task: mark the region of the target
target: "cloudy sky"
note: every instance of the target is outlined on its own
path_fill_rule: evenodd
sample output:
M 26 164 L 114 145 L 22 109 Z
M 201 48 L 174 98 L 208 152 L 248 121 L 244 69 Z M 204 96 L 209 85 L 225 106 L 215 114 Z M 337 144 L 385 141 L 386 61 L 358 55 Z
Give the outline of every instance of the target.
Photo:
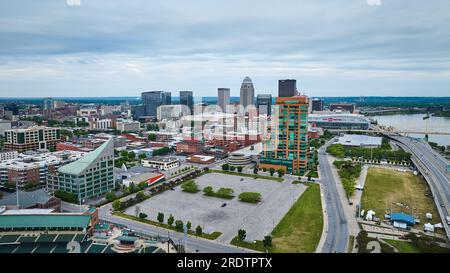
M 0 5 L 0 97 L 85 96 L 139 96 L 141 91 L 160 90 L 172 91 L 176 97 L 179 90 L 193 90 L 196 96 L 215 96 L 219 87 L 230 87 L 233 95 L 238 95 L 241 82 L 245 76 L 251 76 L 257 92 L 277 94 L 277 79 L 296 78 L 300 90 L 311 96 L 367 96 L 371 95 L 410 96 L 450 96 L 450 0 L 311 0 L 307 1 L 291 0 L 264 1 L 260 0 L 176 0 L 153 1 L 139 0 L 81 0 L 80 5 L 69 5 L 80 0 L 1 0 Z M 380 1 L 382 5 L 372 5 Z

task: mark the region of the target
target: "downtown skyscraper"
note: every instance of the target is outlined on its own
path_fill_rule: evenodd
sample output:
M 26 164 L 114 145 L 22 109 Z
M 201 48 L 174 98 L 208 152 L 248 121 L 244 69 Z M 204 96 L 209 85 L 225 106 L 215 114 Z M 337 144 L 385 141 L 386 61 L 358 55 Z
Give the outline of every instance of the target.
M 193 93 L 192 91 L 180 91 L 179 93 L 180 99 L 180 103 L 181 105 L 185 105 L 189 107 L 191 113 L 192 113 L 194 104 Z
M 252 81 L 249 77 L 245 77 L 241 85 L 240 92 L 240 104 L 245 110 L 250 105 L 254 105 L 254 92 L 255 94 L 254 87 Z
M 222 112 L 226 112 L 226 109 L 227 107 L 230 103 L 230 89 L 228 88 L 218 88 L 218 99 L 217 104 L 220 108 Z
M 286 79 L 284 80 L 279 80 L 278 85 L 278 97 L 292 97 L 297 95 L 296 79 Z
M 157 115 L 157 108 L 162 105 L 166 105 L 168 101 L 167 92 L 163 91 L 151 91 L 147 92 L 143 92 L 141 95 L 142 102 L 143 104 L 145 115 L 150 116 L 152 116 L 156 117 Z

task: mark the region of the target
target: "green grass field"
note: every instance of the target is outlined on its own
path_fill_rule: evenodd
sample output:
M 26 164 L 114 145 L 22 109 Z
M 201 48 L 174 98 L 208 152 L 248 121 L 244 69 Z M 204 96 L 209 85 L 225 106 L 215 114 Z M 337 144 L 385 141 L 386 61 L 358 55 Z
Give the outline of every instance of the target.
M 277 253 L 294 253 L 299 252 L 314 253 L 320 240 L 323 228 L 323 218 L 320 192 L 320 188 L 318 184 L 310 184 L 302 195 L 274 229 L 272 233 L 273 237 L 273 249 L 270 251 Z
M 371 167 L 368 171 L 364 189 L 361 200 L 362 205 L 364 210 L 374 210 L 379 217 L 383 218 L 385 213 L 390 212 L 391 208 L 393 212 L 402 212 L 412 214 L 412 208 L 419 218 L 422 224 L 429 222 L 424 215 L 428 212 L 432 213 L 433 217 L 432 223 L 440 221 L 437 209 L 430 195 L 425 195 L 429 191 L 428 186 L 424 180 L 418 176 L 416 176 L 409 172 L 400 172 L 395 170 Z M 397 206 L 395 203 L 400 203 L 408 205 L 408 207 Z

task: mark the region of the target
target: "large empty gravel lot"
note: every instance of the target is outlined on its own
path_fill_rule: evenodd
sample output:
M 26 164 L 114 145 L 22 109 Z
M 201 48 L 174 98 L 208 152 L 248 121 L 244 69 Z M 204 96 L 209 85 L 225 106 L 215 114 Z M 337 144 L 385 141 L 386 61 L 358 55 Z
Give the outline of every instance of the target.
M 239 228 L 247 230 L 247 240 L 263 239 L 265 235 L 269 234 L 276 225 L 305 190 L 305 186 L 301 184 L 294 185 L 289 182 L 278 182 L 262 179 L 258 179 L 215 173 L 208 173 L 196 179 L 200 189 L 210 185 L 216 190 L 222 187 L 234 189 L 236 197 L 230 200 L 204 196 L 202 191 L 195 194 L 182 192 L 181 187 L 176 187 L 175 191 L 169 190 L 138 204 L 141 211 L 147 214 L 149 218 L 156 220 L 157 212 L 164 212 L 166 221 L 170 214 L 173 214 L 176 220 L 191 221 L 193 229 L 200 224 L 206 233 L 218 231 L 223 233 L 217 240 L 228 244 L 237 233 Z M 252 204 L 241 202 L 237 199 L 240 193 L 249 191 L 258 192 L 262 194 L 262 201 L 258 204 Z M 126 210 L 127 214 L 133 215 L 136 207 L 131 207 Z M 228 203 L 224 208 L 220 207 L 224 203 Z

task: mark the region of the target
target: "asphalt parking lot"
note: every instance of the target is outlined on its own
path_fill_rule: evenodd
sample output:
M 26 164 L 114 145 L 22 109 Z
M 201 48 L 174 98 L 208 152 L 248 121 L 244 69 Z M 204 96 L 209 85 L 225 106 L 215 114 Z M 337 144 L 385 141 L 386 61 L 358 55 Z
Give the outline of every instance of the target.
M 196 179 L 200 189 L 210 185 L 216 190 L 222 187 L 234 189 L 236 197 L 231 200 L 204 196 L 202 191 L 195 194 L 183 192 L 181 187 L 176 187 L 174 191 L 170 190 L 149 199 L 139 204 L 140 211 L 146 213 L 149 219 L 156 220 L 157 212 L 164 212 L 166 221 L 170 214 L 173 214 L 176 220 L 191 221 L 193 230 L 197 225 L 201 225 L 206 233 L 218 231 L 223 233 L 217 240 L 228 244 L 237 234 L 238 229 L 246 229 L 248 240 L 264 239 L 264 235 L 268 235 L 304 191 L 306 186 L 299 184 L 294 185 L 289 182 L 278 182 L 262 179 L 258 179 L 215 173 L 208 173 Z M 237 197 L 240 193 L 249 191 L 258 192 L 262 195 L 262 201 L 258 204 L 252 204 L 240 202 Z M 126 209 L 126 214 L 135 215 L 135 206 Z M 222 207 L 223 203 L 227 203 L 226 207 Z

